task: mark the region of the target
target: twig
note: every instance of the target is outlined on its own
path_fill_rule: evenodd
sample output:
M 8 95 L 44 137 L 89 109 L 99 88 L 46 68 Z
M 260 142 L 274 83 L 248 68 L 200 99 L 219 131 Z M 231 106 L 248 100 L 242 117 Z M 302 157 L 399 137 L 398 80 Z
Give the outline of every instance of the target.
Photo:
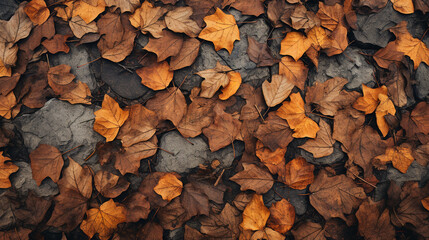
M 92 63 L 101 59 L 101 57 L 99 57 L 91 61 L 81 65 L 77 66 L 77 68 L 79 68 L 91 63 Z
M 161 150 L 166 152 L 172 155 L 173 156 L 175 156 L 175 154 L 171 152 L 160 147 L 156 147 L 159 148 Z
M 95 154 L 96 150 L 95 148 L 90 155 L 86 158 L 85 159 L 84 161 L 87 161 L 88 160 Z
M 80 147 L 84 145 L 79 145 L 71 149 L 66 151 L 63 153 L 61 154 L 64 155 L 75 149 Z
M 220 180 L 222 177 L 225 171 L 225 169 L 222 169 L 222 171 L 220 175 L 217 179 L 215 183 L 214 184 L 215 187 L 219 184 Z
M 260 117 L 261 118 L 263 123 L 265 123 L 265 121 L 257 105 L 255 104 L 254 106 L 256 109 Z
M 358 176 L 352 172 L 351 172 L 353 175 L 362 181 L 375 188 L 378 188 L 376 186 L 370 183 L 364 179 L 359 176 Z

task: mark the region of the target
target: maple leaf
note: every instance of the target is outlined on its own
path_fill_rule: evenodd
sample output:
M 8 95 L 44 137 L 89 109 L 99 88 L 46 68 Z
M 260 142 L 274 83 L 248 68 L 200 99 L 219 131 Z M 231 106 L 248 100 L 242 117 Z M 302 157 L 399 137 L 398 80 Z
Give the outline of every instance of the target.
M 127 119 L 129 115 L 129 110 L 122 110 L 117 102 L 107 94 L 104 97 L 101 109 L 94 112 L 95 115 L 94 130 L 99 133 L 106 138 L 107 142 L 113 141 L 117 135 L 119 131 L 119 129 L 124 123 Z
M 69 91 L 62 93 L 59 99 L 68 101 L 69 103 L 74 104 L 91 104 L 91 102 L 89 98 L 91 97 L 91 92 L 87 84 L 80 81 L 78 81 L 77 84 L 73 84 L 74 88 L 73 88 Z
M 216 7 L 216 12 L 212 15 L 204 17 L 204 21 L 205 21 L 207 25 L 199 34 L 199 38 L 213 42 L 216 52 L 224 48 L 231 54 L 235 40 L 240 40 L 239 30 L 233 15 L 226 14 L 220 9 Z
M 136 9 L 134 13 L 129 17 L 131 24 L 135 27 L 140 29 L 142 33 L 146 34 L 146 33 L 150 32 L 154 38 L 158 38 L 162 36 L 162 31 L 165 27 L 165 22 L 158 19 L 165 14 L 167 10 L 161 7 L 154 7 L 150 2 L 146 1 L 141 5 L 141 7 Z
M 339 54 L 345 51 L 348 46 L 347 29 L 343 24 L 344 23 L 340 23 L 330 35 L 331 41 L 330 47 L 324 50 L 327 56 L 331 56 Z
M 38 25 L 42 24 L 49 18 L 50 14 L 50 12 L 44 0 L 33 0 L 31 1 L 25 5 L 24 10 L 27 15 L 34 24 Z
M 61 152 L 56 148 L 50 145 L 44 144 L 40 144 L 35 150 L 31 152 L 29 156 L 31 161 L 31 165 L 33 178 L 36 182 L 39 187 L 41 183 L 47 176 L 51 178 L 53 182 L 57 183 L 61 174 L 61 170 L 64 164 L 64 160 L 63 160 Z
M 178 126 L 181 120 L 186 113 L 187 107 L 185 98 L 179 88 L 172 87 L 160 92 L 159 92 L 152 98 L 148 100 L 146 104 L 146 108 L 155 112 L 158 114 L 158 120 L 169 120 L 176 126 Z
M 200 46 L 201 45 L 200 41 L 194 38 L 189 38 L 184 41 L 180 50 L 176 55 L 171 57 L 170 62 L 170 70 L 176 70 L 189 66 L 194 62 L 198 55 Z
M 98 232 L 100 239 L 105 240 L 109 239 L 111 235 L 119 223 L 125 222 L 126 218 L 126 208 L 122 206 L 118 206 L 111 198 L 110 200 L 104 203 L 98 208 L 92 208 L 87 211 L 87 219 L 83 221 L 80 227 L 85 234 L 91 238 Z
M 410 138 L 414 138 L 417 136 L 415 135 L 424 134 L 429 134 L 429 105 L 425 102 L 419 102 L 414 108 L 411 113 L 403 114 L 401 122 L 401 127 L 405 129 L 407 134 Z
M 114 198 L 118 197 L 121 193 L 128 189 L 130 183 L 126 181 L 126 180 L 122 178 L 105 170 L 100 170 L 95 174 L 94 179 L 94 184 L 98 192 L 102 195 L 107 198 Z
M 282 55 L 288 55 L 294 58 L 295 61 L 299 60 L 302 56 L 312 44 L 302 33 L 298 32 L 288 32 L 286 36 L 281 42 L 281 46 L 280 53 Z
M 319 125 L 311 119 L 305 115 L 304 101 L 299 93 L 294 93 L 290 95 L 291 101 L 287 102 L 287 101 L 283 102 L 282 106 L 277 110 L 277 115 L 287 121 L 289 125 L 294 131 L 293 137 L 298 138 L 302 138 L 306 137 L 315 138 L 316 134 L 319 130 Z
M 168 86 L 173 78 L 173 76 L 174 72 L 169 70 L 169 64 L 165 61 L 159 63 L 155 63 L 148 67 L 144 67 L 136 70 L 136 72 L 140 77 L 142 80 L 142 84 L 154 90 L 162 90 L 168 87 Z
M 106 5 L 104 0 L 97 0 L 97 2 L 95 6 L 92 5 L 87 3 L 82 0 L 78 0 L 78 1 L 72 3 L 74 4 L 71 10 L 73 14 L 72 17 L 77 16 L 79 16 L 88 24 L 98 17 L 98 15 L 105 11 L 105 7 Z
M 351 149 L 352 145 L 352 141 L 351 137 L 356 130 L 363 126 L 365 121 L 365 117 L 363 113 L 352 108 L 346 108 L 346 109 L 338 111 L 334 118 L 334 126 L 333 131 L 332 138 L 342 143 L 344 148 L 347 150 Z
M 233 95 L 238 89 L 237 85 L 241 84 L 241 76 L 239 73 L 232 71 L 232 69 L 227 66 L 221 65 L 218 61 L 215 68 L 205 70 L 195 73 L 206 79 L 201 83 L 201 91 L 200 96 L 207 98 L 212 98 L 220 87 L 224 87 L 222 91 L 229 92 L 229 94 L 223 94 L 222 100 L 227 99 L 229 95 Z M 232 80 L 232 87 L 227 87 Z M 226 89 L 229 88 L 234 88 L 232 89 Z
M 16 99 L 16 98 L 13 92 L 11 92 L 5 95 L 0 95 L 0 116 L 6 118 L 6 119 L 10 119 L 12 117 L 13 109 L 17 104 Z
M 280 148 L 278 148 L 274 151 L 272 151 L 268 148 L 264 146 L 262 142 L 258 140 L 256 144 L 256 155 L 261 161 L 261 162 L 265 164 L 272 174 L 277 174 L 282 165 L 285 164 L 285 157 L 286 149 Z
M 11 187 L 11 183 L 9 179 L 10 174 L 11 174 L 18 171 L 19 167 L 10 162 L 5 162 L 11 160 L 10 158 L 3 156 L 3 151 L 0 151 L 0 188 L 7 188 Z
M 154 191 L 158 194 L 162 196 L 163 200 L 170 201 L 181 194 L 183 188 L 183 184 L 176 176 L 176 175 L 169 173 L 167 173 L 160 178 L 157 185 L 154 187 Z
M 281 19 L 289 25 L 290 25 L 296 30 L 303 29 L 306 31 L 309 29 L 320 25 L 320 20 L 313 11 L 308 11 L 306 7 L 303 5 L 299 4 L 293 11 L 293 12 L 290 16 L 290 20 L 292 24 L 288 22 L 284 21 L 285 16 L 283 15 Z
M 57 34 L 51 39 L 47 39 L 42 42 L 42 44 L 50 53 L 55 54 L 59 52 L 63 52 L 68 53 L 70 49 L 66 43 L 67 39 L 71 36 L 69 35 L 65 35 Z
M 368 87 L 364 84 L 362 84 L 363 97 L 359 97 L 353 105 L 354 108 L 361 111 L 365 112 L 365 114 L 369 114 L 375 111 L 380 102 L 379 98 L 379 94 L 382 94 L 387 95 L 387 90 L 386 86 L 382 86 L 378 88 L 373 89 Z
M 380 168 L 384 165 L 389 162 L 392 162 L 393 166 L 401 172 L 406 173 L 409 167 L 412 163 L 414 160 L 414 158 L 412 154 L 412 150 L 410 145 L 406 144 L 402 144 L 401 146 L 397 146 L 390 148 L 390 147 L 386 149 L 385 153 L 382 155 L 377 156 L 373 159 L 376 161 L 372 164 Z
M 142 49 L 155 53 L 157 56 L 157 61 L 160 62 L 165 60 L 166 59 L 171 56 L 176 56 L 180 51 L 182 47 L 183 42 L 183 38 L 181 35 L 173 33 L 172 32 L 167 30 L 163 30 L 161 35 L 157 38 L 149 38 L 149 43 Z
M 273 75 L 272 78 L 271 83 L 267 81 L 267 80 L 263 82 L 262 87 L 262 89 L 264 96 L 265 101 L 268 107 L 273 107 L 285 100 L 289 95 L 294 87 L 294 84 L 290 82 L 286 76 L 282 75 Z
M 231 177 L 230 180 L 237 182 L 241 186 L 240 190 L 242 191 L 249 190 L 253 190 L 259 194 L 263 194 L 270 190 L 274 182 L 274 181 L 270 173 L 261 168 L 257 167 L 256 165 L 252 164 L 243 163 L 244 170 Z
M 323 157 L 328 156 L 333 153 L 334 150 L 333 145 L 335 142 L 332 137 L 331 128 L 328 123 L 327 124 L 324 120 L 320 120 L 319 123 L 320 131 L 317 132 L 316 137 L 315 139 L 310 139 L 304 144 L 300 146 L 299 147 L 311 153 L 312 153 L 315 158 L 319 158 Z
M 269 209 L 265 206 L 263 200 L 262 195 L 256 194 L 254 194 L 251 200 L 247 205 L 243 212 L 243 222 L 239 225 L 245 230 L 260 230 L 264 229 L 265 226 L 268 219 L 270 215 L 270 213 Z
M 295 219 L 295 209 L 293 205 L 289 203 L 286 199 L 282 199 L 282 200 L 275 203 L 271 205 L 270 209 L 269 207 L 270 212 L 270 216 L 267 223 L 267 226 L 283 234 L 289 231 L 292 227 L 294 223 Z
M 331 46 L 331 40 L 326 32 L 326 30 L 319 26 L 314 26 L 316 27 L 311 28 L 307 34 L 308 41 L 318 50 L 328 48 Z
M 256 63 L 258 67 L 269 66 L 271 66 L 275 64 L 275 63 L 279 61 L 273 57 L 266 43 L 260 43 L 253 38 L 249 36 L 248 37 L 248 46 L 247 53 L 249 57 L 250 60 Z
M 314 179 L 314 175 L 313 173 L 314 169 L 314 165 L 308 163 L 303 157 L 298 157 L 287 163 L 280 171 L 279 173 L 279 180 L 286 184 L 288 186 L 294 189 L 305 189 L 308 185 L 312 183 Z
M 279 74 L 281 75 L 285 75 L 288 79 L 290 81 L 301 90 L 304 90 L 304 86 L 307 78 L 308 70 L 308 69 L 301 60 L 296 61 L 292 58 L 288 56 L 286 56 L 281 58 L 281 60 L 279 64 Z
M 190 18 L 193 12 L 191 7 L 180 7 L 168 12 L 165 17 L 165 22 L 168 28 L 173 31 L 179 33 L 184 33 L 190 37 L 197 37 L 201 30 L 199 26 L 195 21 Z

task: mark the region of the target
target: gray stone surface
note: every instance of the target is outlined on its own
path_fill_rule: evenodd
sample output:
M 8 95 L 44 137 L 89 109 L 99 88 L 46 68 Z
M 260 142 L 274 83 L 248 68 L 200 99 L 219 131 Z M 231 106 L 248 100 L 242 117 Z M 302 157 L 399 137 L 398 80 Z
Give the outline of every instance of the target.
M 402 173 L 396 169 L 391 166 L 388 167 L 387 172 L 387 178 L 388 180 L 395 181 L 398 185 L 402 185 L 404 182 L 409 181 L 422 181 L 420 184 L 427 181 L 429 177 L 429 169 L 420 165 L 415 161 L 410 165 L 406 173 Z
M 304 194 L 308 193 L 306 189 L 302 190 L 298 190 L 290 188 L 285 185 L 281 183 L 275 183 L 272 189 L 270 189 L 267 193 L 263 195 L 264 203 L 269 207 L 274 203 L 283 199 L 286 199 L 294 206 L 296 214 L 303 215 L 307 211 L 308 203 L 308 197 Z
M 58 53 L 50 56 L 50 61 L 52 66 L 56 66 L 58 65 L 65 64 L 71 66 L 71 72 L 75 75 L 77 80 L 81 81 L 87 84 L 91 91 L 92 91 L 97 87 L 97 83 L 95 78 L 93 74 L 91 73 L 90 69 L 89 64 L 85 64 L 92 60 L 89 55 L 85 46 L 81 45 L 76 47 L 74 44 L 69 44 L 70 49 L 69 53 Z M 79 69 L 78 66 L 82 66 Z
M 18 1 L 14 0 L 1 0 L 0 3 L 0 19 L 5 20 L 9 20 L 13 15 L 18 8 Z
M 232 163 L 234 159 L 234 154 L 232 146 L 226 147 L 215 152 L 211 152 L 208 145 L 202 137 L 188 138 L 189 141 L 182 137 L 178 131 L 173 131 L 166 133 L 161 137 L 159 147 L 164 149 L 172 153 L 172 154 L 165 151 L 159 150 L 157 155 L 158 163 L 155 169 L 161 172 L 171 172 L 184 173 L 188 172 L 192 169 L 197 167 L 201 164 L 207 164 L 214 160 L 218 160 L 222 163 L 220 167 L 229 167 Z M 236 151 L 235 156 L 240 156 L 244 149 L 238 145 L 234 145 Z
M 24 140 L 24 143 L 30 152 L 36 148 L 40 143 L 48 144 L 56 147 L 62 152 L 69 150 L 80 145 L 80 147 L 70 152 L 70 156 L 78 163 L 83 164 L 85 158 L 91 154 L 95 147 L 96 143 L 105 139 L 93 130 L 94 114 L 93 108 L 77 104 L 73 105 L 56 99 L 52 99 L 47 102 L 43 108 L 32 114 L 25 114 L 18 118 L 14 121 Z M 91 158 L 88 163 L 95 161 L 95 158 Z
M 373 73 L 374 72 L 373 67 L 366 62 L 364 56 L 358 53 L 361 51 L 359 48 L 348 47 L 342 54 L 329 57 L 325 55 L 320 55 L 319 60 L 319 64 L 318 69 L 312 68 L 309 72 L 309 77 L 310 85 L 313 85 L 315 81 L 324 82 L 329 79 L 335 77 L 342 77 L 348 80 L 348 83 L 345 85 L 346 89 L 352 89 L 361 88 L 362 83 L 367 85 L 372 88 L 375 84 Z
M 58 194 L 59 190 L 57 184 L 50 179 L 46 179 L 42 181 L 42 184 L 38 187 L 32 175 L 32 170 L 30 164 L 25 162 L 14 162 L 19 168 L 18 172 L 11 177 L 11 181 L 12 185 L 20 194 L 27 195 L 29 190 L 31 190 L 40 197 L 44 197 L 51 196 Z
M 339 162 L 344 158 L 345 154 L 341 149 L 341 146 L 339 142 L 334 143 L 334 152 L 330 155 L 325 157 L 319 158 L 314 158 L 312 154 L 303 149 L 299 148 L 296 150 L 298 150 L 298 154 L 305 158 L 307 162 L 317 165 L 323 164 L 323 165 L 327 164 L 331 164 Z
M 429 99 L 429 66 L 422 62 L 417 69 L 416 72 L 415 76 L 416 80 L 416 88 L 415 86 L 416 92 L 416 96 L 420 99 L 424 100 L 425 99 Z

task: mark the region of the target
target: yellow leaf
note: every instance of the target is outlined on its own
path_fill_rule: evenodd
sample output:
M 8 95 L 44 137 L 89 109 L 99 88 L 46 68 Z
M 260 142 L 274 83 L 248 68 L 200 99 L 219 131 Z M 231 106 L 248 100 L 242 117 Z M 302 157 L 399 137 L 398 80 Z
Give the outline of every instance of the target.
M 94 113 L 95 115 L 94 130 L 100 134 L 105 137 L 107 142 L 113 141 L 117 135 L 120 127 L 124 124 L 129 115 L 129 111 L 125 109 L 125 111 L 120 108 L 118 103 L 112 98 L 106 94 L 102 104 L 102 108 Z
M 3 118 L 10 119 L 12 116 L 12 111 L 13 109 L 16 105 L 16 99 L 14 94 L 12 90 L 11 92 L 6 95 L 0 95 L 0 116 L 5 117 Z
M 161 195 L 163 200 L 171 201 L 171 200 L 175 198 L 181 194 L 183 188 L 183 184 L 175 175 L 171 173 L 167 173 L 160 178 L 157 185 L 154 187 L 154 191 L 158 194 Z
M 10 158 L 6 157 L 3 156 L 3 151 L 0 151 L 0 188 L 7 188 L 11 187 L 11 183 L 9 179 L 9 175 L 19 170 L 18 166 L 17 166 L 10 162 L 4 163 L 7 161 L 11 160 Z
M 331 41 L 323 28 L 319 26 L 315 26 L 307 33 L 307 37 L 309 41 L 314 45 L 312 46 L 316 46 L 316 49 L 320 49 L 320 48 L 324 49 L 325 48 L 329 48 L 331 45 Z
M 228 79 L 229 77 L 229 82 L 225 87 L 221 89 L 222 93 L 219 95 L 219 99 L 223 100 L 227 100 L 230 97 L 236 93 L 240 86 L 242 81 L 241 74 L 238 72 L 237 72 L 232 71 L 227 73 Z
M 281 47 L 280 54 L 283 55 L 288 55 L 294 58 L 295 62 L 296 61 L 302 57 L 302 56 L 307 50 L 311 45 L 311 43 L 302 33 L 298 32 L 288 32 L 286 36 L 281 42 Z
M 79 1 L 74 3 L 74 9 L 72 10 L 73 14 L 72 17 L 79 15 L 77 16 L 79 16 L 88 24 L 98 17 L 98 15 L 105 11 L 105 1 L 103 0 L 98 0 L 97 5 L 95 6 L 89 5 L 91 4 L 86 3 L 82 0 Z
M 136 72 L 140 77 L 142 79 L 141 83 L 149 88 L 153 90 L 162 90 L 168 87 L 168 86 L 173 78 L 173 76 L 174 72 L 169 70 L 170 69 L 169 64 L 165 61 L 159 63 L 155 63 L 148 67 L 144 67 L 136 70 Z
M 268 219 L 270 215 L 270 212 L 266 206 L 264 205 L 262 195 L 256 194 L 254 194 L 250 202 L 248 203 L 243 212 L 243 222 L 239 225 L 245 230 L 260 230 L 264 229 L 265 226 Z
M 393 166 L 401 172 L 406 173 L 409 167 L 414 160 L 414 156 L 413 158 L 412 153 L 411 147 L 407 144 L 404 144 L 400 146 L 396 146 L 392 148 L 387 148 L 385 152 L 385 154 L 375 157 L 375 160 L 374 165 L 383 165 L 389 162 L 392 162 Z
M 411 0 L 391 0 L 392 4 L 393 4 L 393 8 L 397 11 L 403 14 L 410 14 L 414 13 L 414 8 L 413 1 Z
M 384 117 L 388 114 L 395 115 L 396 111 L 395 107 L 393 103 L 388 97 L 387 95 L 383 94 L 379 94 L 378 98 L 379 98 L 380 103 L 376 109 L 376 116 L 377 124 L 380 130 L 384 137 L 388 134 L 389 128 L 389 126 L 387 122 Z
M 198 37 L 202 39 L 207 40 L 213 42 L 216 52 L 224 48 L 231 54 L 235 40 L 240 40 L 239 30 L 233 15 L 226 14 L 218 8 L 216 8 L 216 12 L 212 15 L 204 17 L 204 22 L 205 20 L 207 26 L 201 31 Z
M 24 10 L 27 15 L 34 24 L 38 25 L 42 24 L 49 18 L 50 14 L 50 12 L 44 0 L 33 0 L 27 4 L 24 8 Z
M 97 232 L 101 240 L 105 240 L 109 239 L 114 230 L 116 229 L 117 225 L 126 221 L 126 208 L 122 206 L 117 206 L 115 202 L 111 199 L 104 203 L 98 208 L 93 208 L 87 211 L 87 219 L 82 221 L 80 228 L 91 239 Z
M 353 105 L 354 108 L 361 111 L 365 112 L 365 114 L 371 114 L 377 107 L 380 101 L 378 97 L 380 93 L 381 94 L 387 95 L 387 88 L 386 86 L 382 86 L 378 88 L 373 89 L 366 86 L 366 85 L 362 84 L 363 96 L 364 97 L 359 97 Z

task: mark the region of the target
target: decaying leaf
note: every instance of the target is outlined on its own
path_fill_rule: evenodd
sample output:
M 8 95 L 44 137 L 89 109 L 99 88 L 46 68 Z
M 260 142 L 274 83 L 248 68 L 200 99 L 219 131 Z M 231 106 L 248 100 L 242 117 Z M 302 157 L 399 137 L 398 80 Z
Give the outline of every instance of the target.
M 239 225 L 242 220 L 241 219 L 240 213 L 236 208 L 232 206 L 228 202 L 222 210 L 220 214 L 212 214 L 208 217 L 201 218 L 201 232 L 215 238 L 230 239 L 230 240 L 237 239 L 239 232 Z
M 256 63 L 258 67 L 269 66 L 271 66 L 275 64 L 275 63 L 279 61 L 273 57 L 266 43 L 260 43 L 253 38 L 249 36 L 248 37 L 248 46 L 247 53 L 249 57 L 250 60 Z
M 94 179 L 94 184 L 98 192 L 104 196 L 105 197 L 110 198 L 114 198 L 118 196 L 123 192 L 129 187 L 130 183 L 125 180 L 125 179 L 120 177 L 105 170 L 100 170 L 95 174 Z
M 179 88 L 172 87 L 157 93 L 154 97 L 147 101 L 146 108 L 155 112 L 158 114 L 158 120 L 170 120 L 176 126 L 178 126 L 181 120 L 186 113 L 187 107 L 185 98 Z
M 160 178 L 157 185 L 154 187 L 154 191 L 158 194 L 162 196 L 163 200 L 165 200 L 170 201 L 181 194 L 183 188 L 183 184 L 174 174 L 168 173 L 167 173 Z
M 149 38 L 149 43 L 143 48 L 146 50 L 155 53 L 157 56 L 157 61 L 160 62 L 165 60 L 169 57 L 172 56 L 176 56 L 180 51 L 182 47 L 183 41 L 183 37 L 168 30 L 163 30 L 161 34 L 158 38 Z
M 30 153 L 31 166 L 32 170 L 33 178 L 39 186 L 43 180 L 47 177 L 51 178 L 53 182 L 57 183 L 59 179 L 61 174 L 61 170 L 64 164 L 64 161 L 61 153 L 58 149 L 53 146 L 45 144 L 40 144 L 35 150 Z
M 270 212 L 270 216 L 267 223 L 267 226 L 277 231 L 278 232 L 283 234 L 289 231 L 292 227 L 295 221 L 295 209 L 293 205 L 289 203 L 286 199 L 282 199 L 282 200 L 275 203 L 269 208 Z
M 374 202 L 370 199 L 363 202 L 356 213 L 356 216 L 359 222 L 359 231 L 365 238 L 370 239 L 379 239 L 386 240 L 395 238 L 395 230 L 393 226 L 390 221 L 390 217 L 388 209 L 383 209 L 383 201 L 378 202 Z
M 292 134 L 293 133 L 290 127 L 286 121 L 278 116 L 274 112 L 270 112 L 264 123 L 259 126 L 255 134 L 255 137 L 262 141 L 267 147 L 274 151 L 278 148 L 286 148 L 293 139 Z
M 314 177 L 313 170 L 314 172 L 314 165 L 308 163 L 303 157 L 298 157 L 287 163 L 285 167 L 279 172 L 279 180 L 283 182 L 288 186 L 294 189 L 305 189 L 309 184 L 313 183 Z
M 251 201 L 249 202 L 243 212 L 243 222 L 239 225 L 245 230 L 260 230 L 264 229 L 265 226 L 268 219 L 270 215 L 270 211 L 264 204 L 263 200 L 262 195 L 254 194 Z
M 180 50 L 175 56 L 171 57 L 170 62 L 170 70 L 175 70 L 183 68 L 189 66 L 194 62 L 198 55 L 201 42 L 195 38 L 189 38 L 184 41 Z
M 154 7 L 150 2 L 146 1 L 140 7 L 135 10 L 134 14 L 129 17 L 131 23 L 134 27 L 138 28 L 145 34 L 149 32 L 151 33 L 153 37 L 158 38 L 162 36 L 162 31 L 165 27 L 165 22 L 158 19 L 166 13 L 166 9 L 161 7 Z
M 117 102 L 112 98 L 106 94 L 102 104 L 102 108 L 94 113 L 95 115 L 94 130 L 101 134 L 101 135 L 105 137 L 107 142 L 114 140 L 119 131 L 119 129 L 124 123 L 127 119 L 129 115 L 129 110 L 122 110 Z
M 274 182 L 274 181 L 270 173 L 259 167 L 253 164 L 242 163 L 244 170 L 231 177 L 230 180 L 237 182 L 242 187 L 240 188 L 242 191 L 249 190 L 253 190 L 259 194 L 265 193 L 270 190 Z
M 168 12 L 165 17 L 165 22 L 168 28 L 173 31 L 179 33 L 184 33 L 190 37 L 197 37 L 201 30 L 199 26 L 195 21 L 190 18 L 193 12 L 191 7 L 180 7 Z

